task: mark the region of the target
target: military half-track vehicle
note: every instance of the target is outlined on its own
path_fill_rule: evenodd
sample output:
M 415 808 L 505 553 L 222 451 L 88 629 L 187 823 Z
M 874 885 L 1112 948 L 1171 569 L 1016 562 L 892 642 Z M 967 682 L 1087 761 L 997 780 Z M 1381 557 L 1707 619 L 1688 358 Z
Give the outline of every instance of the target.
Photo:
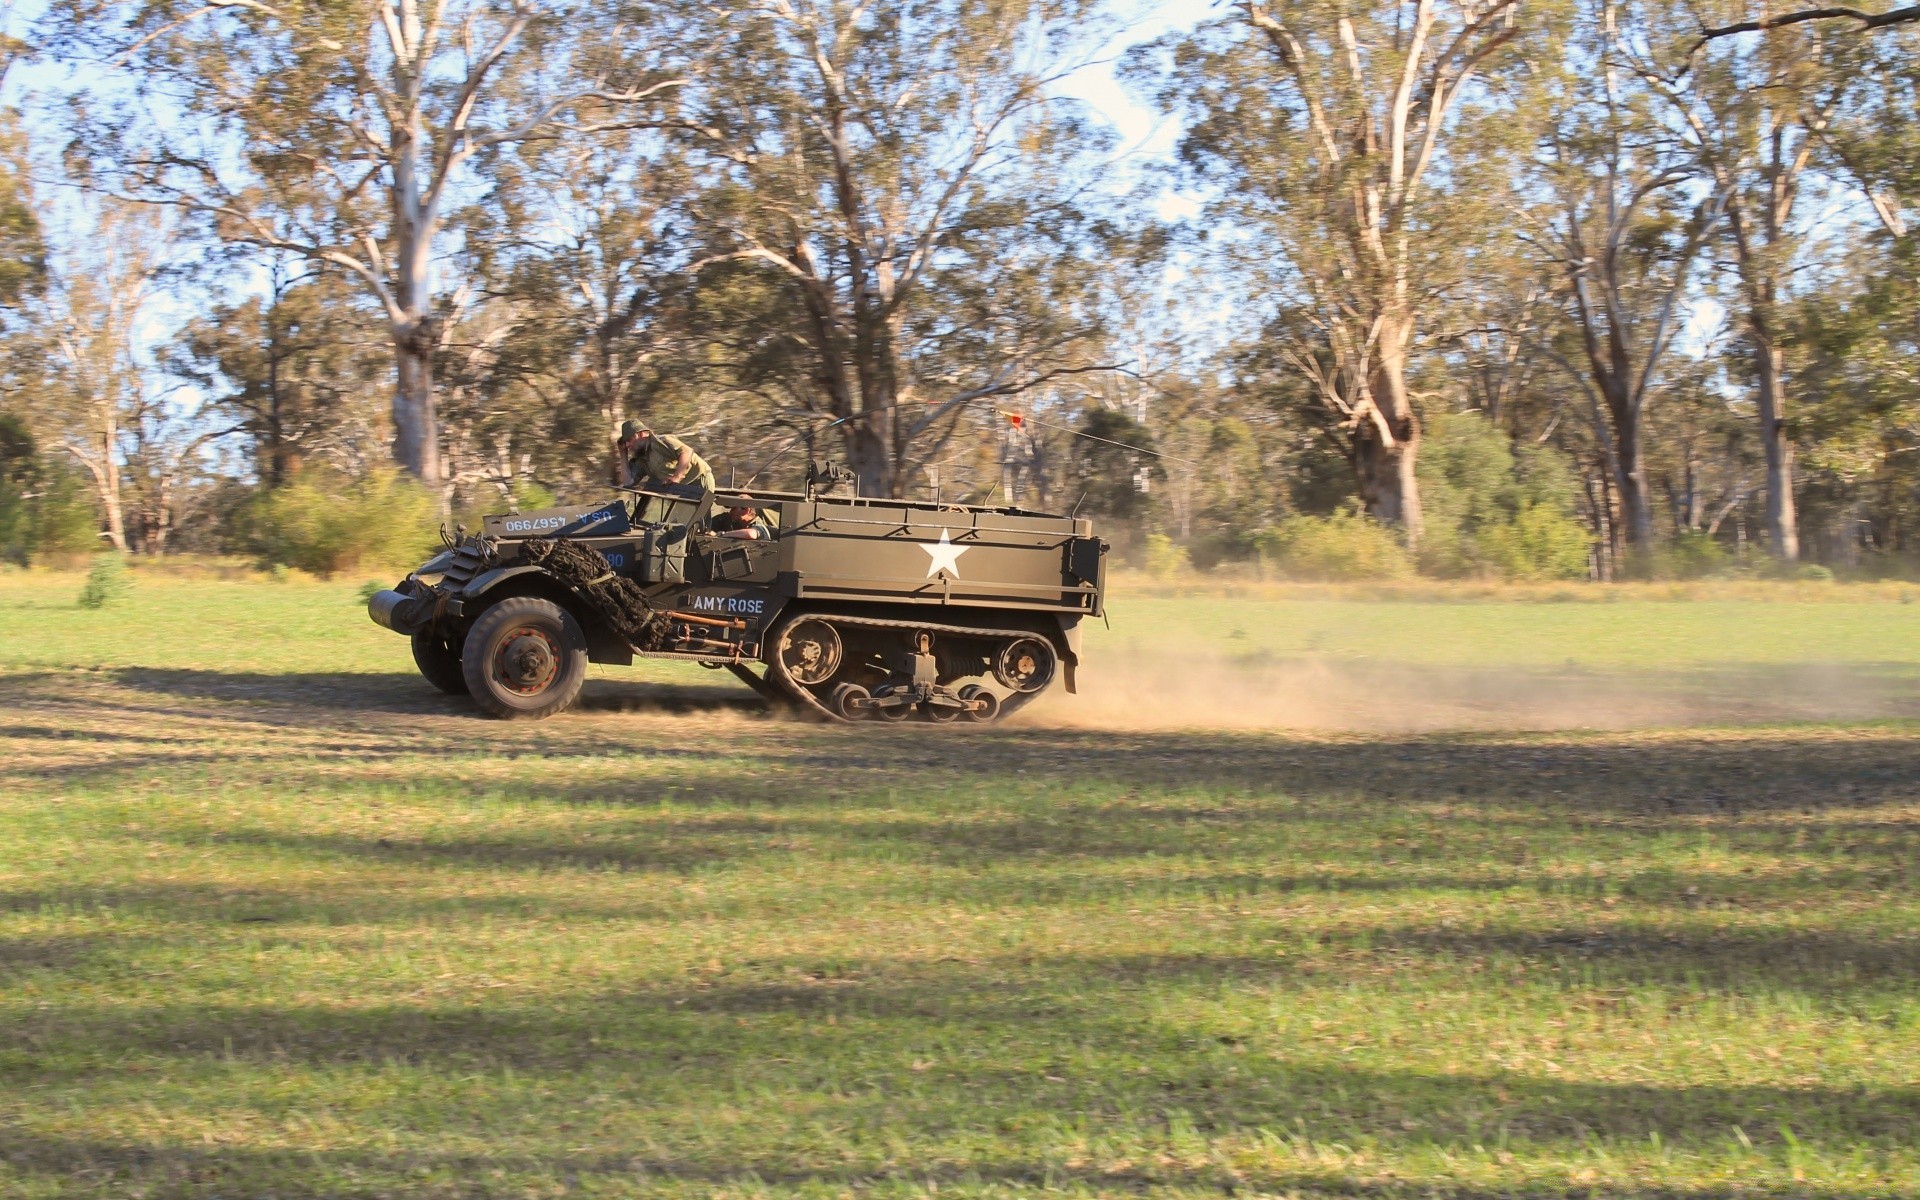
M 374 622 L 411 638 L 415 663 L 428 682 L 448 693 L 468 693 L 487 712 L 505 718 L 544 718 L 566 709 L 579 695 L 589 663 L 630 664 L 638 657 L 690 660 L 732 672 L 762 696 L 837 721 L 992 722 L 1024 706 L 1060 678 L 1072 692 L 1083 620 L 1102 616 L 1105 551 L 1088 521 L 1019 509 L 825 495 L 811 486 L 803 493 L 722 490 L 696 497 L 636 492 L 604 503 L 488 517 L 480 533 L 447 538 L 444 550 L 367 604 Z M 763 541 L 728 538 L 711 531 L 712 515 L 743 503 L 755 505 L 774 529 Z

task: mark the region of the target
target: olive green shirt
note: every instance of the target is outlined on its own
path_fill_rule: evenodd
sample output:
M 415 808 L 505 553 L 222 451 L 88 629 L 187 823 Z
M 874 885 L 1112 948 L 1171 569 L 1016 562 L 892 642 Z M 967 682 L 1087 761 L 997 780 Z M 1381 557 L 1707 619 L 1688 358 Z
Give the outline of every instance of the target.
M 689 450 L 685 442 L 675 436 L 656 432 L 630 456 L 627 466 L 630 485 L 638 486 L 642 481 L 665 483 L 673 472 L 683 450 Z M 688 471 L 682 482 L 697 482 L 705 489 L 712 490 L 715 485 L 710 467 L 698 453 L 691 453 Z
M 715 533 L 738 531 L 751 527 L 759 530 L 759 540 L 770 540 L 776 536 L 776 527 L 764 510 L 757 510 L 754 518 L 750 521 L 736 517 L 729 511 L 723 511 L 713 518 L 708 527 Z

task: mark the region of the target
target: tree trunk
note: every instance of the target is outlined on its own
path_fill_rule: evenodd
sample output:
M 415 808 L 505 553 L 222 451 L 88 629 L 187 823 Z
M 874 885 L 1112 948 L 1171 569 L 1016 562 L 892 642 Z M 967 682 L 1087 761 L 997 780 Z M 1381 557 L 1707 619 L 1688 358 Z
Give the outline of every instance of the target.
M 1784 428 L 1785 397 L 1783 379 L 1784 355 L 1760 322 L 1749 325 L 1754 338 L 1757 379 L 1757 404 L 1767 471 L 1767 516 L 1769 539 L 1774 554 L 1782 563 L 1793 563 L 1799 560 L 1799 542 L 1793 480 L 1793 445 Z
M 127 535 L 121 489 L 121 473 L 117 458 L 119 426 L 116 414 L 108 407 L 102 425 L 101 452 L 97 463 L 83 457 L 82 462 L 93 476 L 102 506 L 108 540 L 114 549 L 121 554 L 129 553 L 130 547 Z
M 443 480 L 434 393 L 432 321 L 424 319 L 395 329 L 396 383 L 392 408 L 396 460 L 430 489 L 438 491 Z
M 1608 398 L 1614 420 L 1617 473 L 1616 484 L 1627 545 L 1642 553 L 1651 548 L 1654 538 L 1649 489 L 1642 452 L 1642 430 L 1639 414 L 1625 399 L 1610 394 Z
M 155 501 L 153 511 L 145 533 L 146 554 L 157 557 L 164 554 L 173 522 L 173 495 L 174 489 L 171 471 L 163 465 L 155 486 Z
M 1391 444 L 1371 420 L 1362 421 L 1354 442 L 1354 465 L 1362 498 L 1369 514 L 1378 520 L 1403 526 L 1410 547 L 1416 547 L 1424 524 L 1416 471 L 1420 429 L 1406 392 L 1403 336 L 1388 328 L 1383 332 L 1370 383 L 1375 402 L 1391 434 Z M 1397 323 L 1409 329 L 1411 322 Z
M 1419 496 L 1415 469 L 1417 450 L 1417 432 L 1389 446 L 1378 436 L 1378 430 L 1364 425 L 1356 442 L 1354 464 L 1362 500 L 1369 515 L 1380 521 L 1405 526 L 1410 544 L 1416 541 L 1421 521 Z
M 106 463 L 106 472 L 100 488 L 108 539 L 115 550 L 123 554 L 129 551 L 120 492 L 118 467 L 109 456 Z
M 854 473 L 859 495 L 873 497 L 895 497 L 897 480 L 887 435 L 876 426 L 892 415 L 890 410 L 867 414 L 847 423 L 845 441 L 849 467 Z

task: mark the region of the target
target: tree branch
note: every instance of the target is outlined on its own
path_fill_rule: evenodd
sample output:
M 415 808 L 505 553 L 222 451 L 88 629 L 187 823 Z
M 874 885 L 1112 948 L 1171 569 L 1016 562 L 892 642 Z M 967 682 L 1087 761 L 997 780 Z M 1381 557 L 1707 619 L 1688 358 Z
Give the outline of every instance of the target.
M 1714 39 L 1750 32 L 1762 32 L 1812 21 L 1827 20 L 1851 20 L 1859 23 L 1862 32 L 1904 24 L 1920 22 L 1920 4 L 1879 13 L 1870 13 L 1848 7 L 1825 7 L 1802 10 L 1764 18 L 1704 29 L 1695 50 Z

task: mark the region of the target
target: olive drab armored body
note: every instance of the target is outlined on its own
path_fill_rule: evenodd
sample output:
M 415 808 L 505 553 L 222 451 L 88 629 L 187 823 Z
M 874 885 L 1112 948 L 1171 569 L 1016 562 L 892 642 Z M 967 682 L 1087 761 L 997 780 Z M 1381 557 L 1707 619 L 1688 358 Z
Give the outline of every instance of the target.
M 992 722 L 1028 703 L 1058 679 L 1073 691 L 1082 621 L 1102 615 L 1105 545 L 1086 520 L 1022 510 L 834 495 L 812 481 L 827 478 L 812 471 L 804 493 L 721 490 L 698 497 L 643 492 L 597 504 L 491 517 L 478 534 L 449 538 L 442 552 L 368 603 L 374 622 L 411 638 L 415 661 L 425 679 L 448 693 L 468 692 L 483 709 L 503 718 L 541 718 L 560 712 L 576 700 L 589 663 L 630 664 L 637 656 L 683 659 L 730 671 L 763 696 L 838 721 Z M 713 531 L 713 514 L 751 505 L 772 536 L 749 540 Z

